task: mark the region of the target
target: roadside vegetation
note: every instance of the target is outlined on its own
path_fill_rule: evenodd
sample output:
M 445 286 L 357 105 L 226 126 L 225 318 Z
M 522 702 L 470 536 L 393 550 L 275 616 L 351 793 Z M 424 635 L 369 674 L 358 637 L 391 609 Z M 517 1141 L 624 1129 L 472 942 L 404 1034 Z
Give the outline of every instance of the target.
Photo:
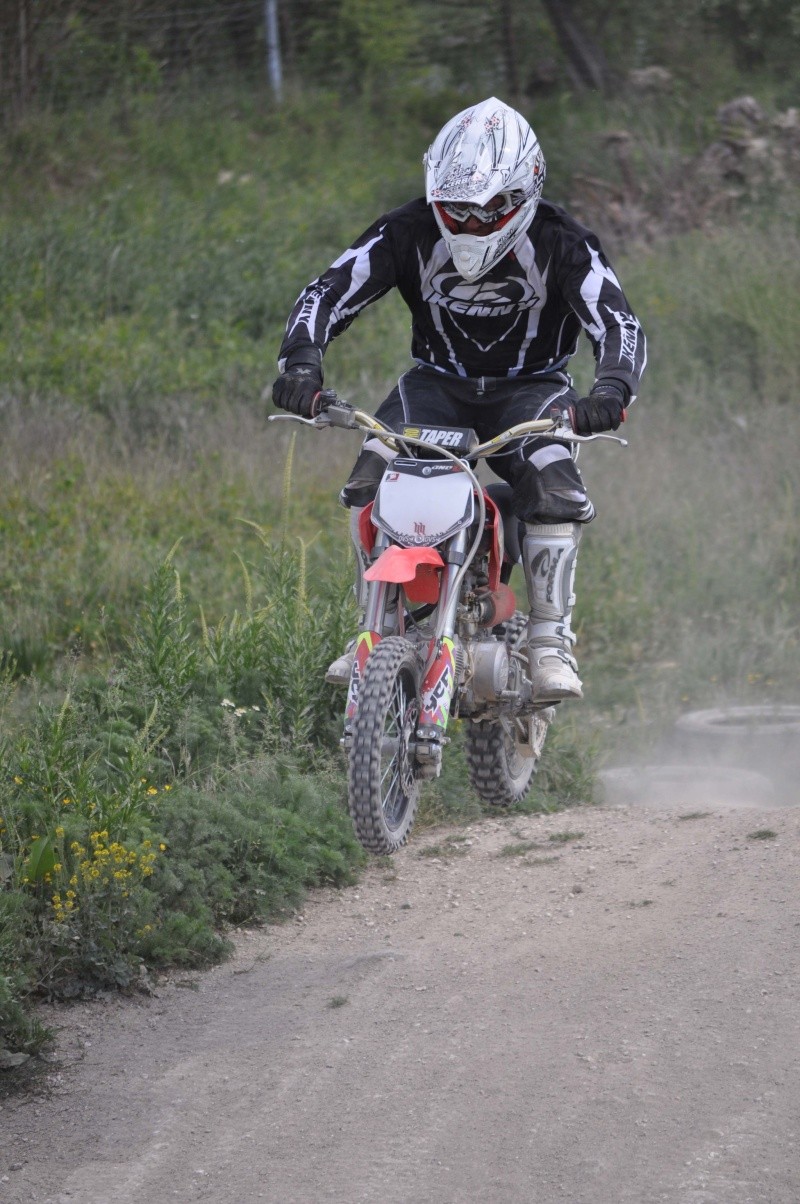
M 226 926 L 286 915 L 312 884 L 351 882 L 363 860 L 347 819 L 338 743 L 341 696 L 321 682 L 325 665 L 340 651 L 353 625 L 346 518 L 335 506 L 336 485 L 356 451 L 348 440 L 267 423 L 262 391 L 272 380 L 283 321 L 298 290 L 380 211 L 420 192 L 420 151 L 459 99 L 447 96 L 379 120 L 369 106 L 329 95 L 275 109 L 257 93 L 221 89 L 201 99 L 142 94 L 120 111 L 114 102 L 28 115 L 0 141 L 0 439 L 4 468 L 0 521 L 0 1047 L 33 1053 L 45 1038 L 26 1001 L 136 984 L 149 967 L 205 965 L 224 955 Z M 719 90 L 688 118 L 685 96 L 597 106 L 560 95 L 541 102 L 535 126 L 548 153 L 550 197 L 571 207 L 587 175 L 630 203 L 605 131 L 633 130 L 636 205 L 614 225 L 600 201 L 592 211 L 650 339 L 651 362 L 627 431 L 631 447 L 597 443 L 580 460 L 600 514 L 581 546 L 577 622 L 587 700 L 555 724 L 531 806 L 548 809 L 591 798 L 592 766 L 612 749 L 654 740 L 687 706 L 797 699 L 799 602 L 797 474 L 800 308 L 798 215 L 790 191 L 764 176 L 765 193 L 744 188 L 702 219 L 686 193 L 668 214 L 656 203 L 712 141 Z M 407 315 L 398 298 L 385 298 L 326 357 L 327 383 L 364 408 L 373 408 L 408 361 Z M 457 755 L 458 729 L 444 778 L 429 787 L 420 822 L 481 814 Z M 575 367 L 579 381 L 591 379 L 588 350 Z

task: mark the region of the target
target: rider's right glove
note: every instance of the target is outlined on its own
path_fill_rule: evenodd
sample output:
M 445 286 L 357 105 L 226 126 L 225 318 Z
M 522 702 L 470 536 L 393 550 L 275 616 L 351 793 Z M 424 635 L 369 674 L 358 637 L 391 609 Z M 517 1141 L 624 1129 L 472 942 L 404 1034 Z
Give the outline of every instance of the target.
M 622 386 L 608 382 L 596 384 L 588 396 L 581 398 L 571 407 L 573 420 L 572 425 L 577 435 L 591 435 L 610 430 L 616 430 L 625 418 L 626 395 Z
M 323 376 L 319 351 L 315 348 L 308 348 L 287 357 L 282 375 L 277 378 L 272 387 L 272 398 L 275 405 L 291 413 L 304 417 L 314 417 L 319 413 Z

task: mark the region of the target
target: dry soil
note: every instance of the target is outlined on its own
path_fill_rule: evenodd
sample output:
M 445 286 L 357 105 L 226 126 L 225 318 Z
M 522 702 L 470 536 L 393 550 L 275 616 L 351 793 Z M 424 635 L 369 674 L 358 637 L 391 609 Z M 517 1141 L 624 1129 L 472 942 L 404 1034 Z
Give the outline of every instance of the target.
M 549 1204 L 796 1204 L 800 1199 L 800 810 L 718 805 L 704 810 L 677 797 L 659 809 L 609 805 L 535 817 L 486 819 L 466 829 L 419 833 L 391 863 L 372 863 L 357 889 L 315 892 L 292 922 L 237 934 L 234 959 L 210 972 L 161 981 L 150 996 L 94 1002 L 49 1015 L 60 1027 L 56 1062 L 38 1091 L 6 1102 L 0 1111 L 0 1201 L 56 1204 L 161 1204 L 162 1200 L 294 1204 L 325 1202 Z

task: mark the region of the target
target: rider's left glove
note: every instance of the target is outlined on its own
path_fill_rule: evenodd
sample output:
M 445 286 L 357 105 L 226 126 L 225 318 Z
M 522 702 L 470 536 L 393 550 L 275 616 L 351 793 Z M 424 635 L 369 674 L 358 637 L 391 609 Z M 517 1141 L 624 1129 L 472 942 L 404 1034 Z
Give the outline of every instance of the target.
M 596 384 L 588 396 L 578 399 L 572 407 L 572 425 L 577 435 L 590 435 L 617 429 L 625 417 L 626 394 L 623 387 L 607 382 Z
M 275 405 L 291 413 L 304 417 L 314 417 L 320 412 L 320 396 L 323 385 L 323 377 L 320 354 L 316 348 L 295 352 L 295 357 L 288 356 L 281 376 L 277 378 L 272 387 L 272 398 Z

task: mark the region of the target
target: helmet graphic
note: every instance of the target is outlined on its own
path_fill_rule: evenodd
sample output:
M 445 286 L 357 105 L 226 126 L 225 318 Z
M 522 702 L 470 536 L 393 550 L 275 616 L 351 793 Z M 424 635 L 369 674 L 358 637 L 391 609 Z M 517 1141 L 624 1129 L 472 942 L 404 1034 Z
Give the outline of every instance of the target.
M 476 281 L 512 248 L 534 217 L 545 179 L 545 161 L 538 140 L 528 122 L 517 112 L 494 96 L 455 115 L 441 130 L 425 154 L 426 194 L 457 271 L 468 282 Z

